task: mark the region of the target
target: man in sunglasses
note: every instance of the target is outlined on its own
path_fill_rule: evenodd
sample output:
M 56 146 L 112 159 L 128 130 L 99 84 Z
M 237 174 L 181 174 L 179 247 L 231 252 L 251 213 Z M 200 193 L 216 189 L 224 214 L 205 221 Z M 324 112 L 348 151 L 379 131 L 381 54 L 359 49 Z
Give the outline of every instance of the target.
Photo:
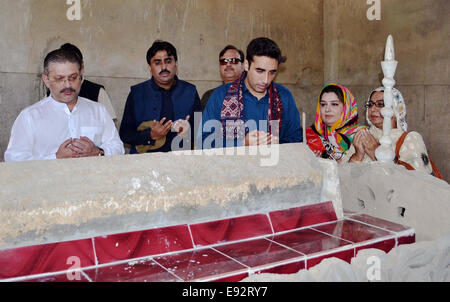
M 223 84 L 227 84 L 232 82 L 238 79 L 241 75 L 243 71 L 243 63 L 245 58 L 243 51 L 239 49 L 232 45 L 227 45 L 219 54 L 219 69 Z M 208 100 L 215 88 L 205 91 L 201 99 L 202 109 L 203 111 L 206 106 Z
M 176 48 L 170 42 L 156 40 L 148 50 L 146 58 L 152 78 L 132 87 L 127 99 L 119 132 L 123 141 L 131 146 L 129 154 L 156 152 L 167 152 L 172 151 L 172 142 L 177 136 L 182 137 L 181 144 L 173 146 L 178 150 L 183 149 L 191 149 L 193 142 L 194 112 L 201 112 L 201 105 L 197 90 L 194 85 L 182 80 L 177 77 L 178 60 Z
M 286 58 L 281 54 L 281 50 L 275 42 L 265 37 L 253 39 L 248 45 L 246 58 L 244 62 L 244 71 L 238 79 L 231 83 L 223 85 L 214 90 L 202 115 L 202 149 L 239 146 L 266 145 L 298 142 L 302 142 L 302 131 L 299 113 L 294 99 L 290 91 L 284 86 L 274 82 L 280 64 L 285 62 Z
M 12 128 L 10 140 L 5 155 L 5 161 L 43 160 L 124 154 L 124 147 L 113 121 L 104 105 L 79 96 L 82 74 L 82 63 L 79 57 L 72 51 L 65 49 L 59 49 L 49 53 L 44 60 L 44 72 L 41 77 L 50 92 L 49 96 L 21 111 Z

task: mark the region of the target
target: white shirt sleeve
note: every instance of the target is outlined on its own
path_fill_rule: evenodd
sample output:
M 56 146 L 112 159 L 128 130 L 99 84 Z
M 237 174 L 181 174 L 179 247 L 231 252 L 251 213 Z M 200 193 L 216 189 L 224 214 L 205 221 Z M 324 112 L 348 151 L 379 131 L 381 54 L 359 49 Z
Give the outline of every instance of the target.
M 18 161 L 32 160 L 32 144 L 33 138 L 29 136 L 29 132 L 26 130 L 31 128 L 29 120 L 23 110 L 18 116 L 15 121 L 11 130 L 11 134 L 7 149 L 4 155 L 5 162 Z
M 106 108 L 109 114 L 112 118 L 113 120 L 118 118 L 117 117 L 116 114 L 109 97 L 105 90 L 106 89 L 101 88 L 99 92 L 98 101 L 99 103 L 103 104 Z
M 104 106 L 102 106 L 103 110 L 104 118 L 104 130 L 102 136 L 102 141 L 100 146 L 97 146 L 104 150 L 106 156 L 113 155 L 121 155 L 125 154 L 124 146 L 121 140 L 116 127 L 111 117 L 108 112 Z
M 22 111 L 18 116 L 13 125 L 10 138 L 7 149 L 4 155 L 5 162 L 19 161 L 38 160 L 56 159 L 56 153 L 48 154 L 41 156 L 36 156 L 33 152 L 33 145 L 35 142 L 35 138 L 33 137 L 31 129 L 33 129 L 32 121 L 27 111 Z

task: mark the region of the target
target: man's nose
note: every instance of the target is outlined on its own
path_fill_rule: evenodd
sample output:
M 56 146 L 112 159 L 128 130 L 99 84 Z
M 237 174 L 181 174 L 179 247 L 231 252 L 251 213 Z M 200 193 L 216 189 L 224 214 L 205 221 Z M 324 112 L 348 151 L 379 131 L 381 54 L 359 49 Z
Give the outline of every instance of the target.
M 268 84 L 270 75 L 268 74 L 270 73 L 266 73 L 263 79 L 264 80 L 264 84 Z
M 72 82 L 67 78 L 65 79 L 64 80 L 63 84 L 65 88 L 68 88 L 72 86 Z

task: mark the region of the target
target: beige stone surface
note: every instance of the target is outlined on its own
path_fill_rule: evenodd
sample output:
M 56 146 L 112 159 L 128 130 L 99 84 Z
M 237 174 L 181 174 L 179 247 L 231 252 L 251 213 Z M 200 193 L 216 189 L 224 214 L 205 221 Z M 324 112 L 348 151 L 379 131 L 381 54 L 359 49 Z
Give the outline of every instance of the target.
M 70 240 L 168 226 L 209 221 L 286 209 L 314 203 L 332 200 L 338 217 L 342 217 L 342 202 L 336 163 L 329 161 L 320 163 L 305 144 L 294 144 L 276 145 L 267 150 L 243 148 L 225 150 L 225 154 L 219 154 L 223 149 L 211 150 L 212 154 L 188 154 L 180 152 L 44 161 L 36 161 L 12 163 L 0 163 L 0 219 L 3 223 L 0 232 L 0 250 L 9 247 Z M 270 166 L 263 164 L 270 158 L 274 159 Z
M 314 82 L 320 83 L 322 78 L 322 57 L 314 55 L 321 50 L 321 1 L 296 1 L 282 0 L 276 3 L 268 0 L 251 1 L 171 0 L 131 0 L 124 3 L 118 0 L 101 1 L 89 0 L 82 1 L 82 19 L 78 21 L 69 21 L 66 17 L 66 11 L 69 7 L 64 1 L 52 0 L 28 0 L 22 1 L 2 0 L 2 36 L 12 42 L 1 47 L 2 72 L 39 72 L 45 53 L 70 40 L 84 52 L 87 64 L 86 75 L 91 76 L 137 77 L 144 78 L 148 76 L 148 70 L 145 59 L 147 49 L 156 38 L 171 41 L 179 51 L 180 77 L 190 80 L 219 80 L 217 61 L 219 51 L 228 43 L 232 43 L 244 50 L 251 39 L 260 36 L 268 36 L 276 40 L 289 58 L 289 62 L 279 80 L 283 82 L 297 82 L 302 66 L 312 68 Z M 11 49 L 21 49 L 11 59 Z
M 343 84 L 378 84 L 381 74 L 380 62 L 384 57 L 384 49 L 387 36 L 392 33 L 394 40 L 396 59 L 399 63 L 396 74 L 396 80 L 402 85 L 434 84 L 449 85 L 448 53 L 450 47 L 446 38 L 450 32 L 449 19 L 447 18 L 450 8 L 448 1 L 442 0 L 433 1 L 421 0 L 415 0 L 406 2 L 401 0 L 381 1 L 381 20 L 367 20 L 366 13 L 369 7 L 365 1 L 342 0 L 329 0 L 324 2 L 324 32 L 331 35 L 326 37 L 327 44 L 323 48 L 328 49 L 327 64 L 332 58 L 337 59 L 337 65 L 334 69 L 329 67 L 324 74 L 328 74 L 328 79 L 338 78 Z M 335 14 L 325 21 L 331 12 Z
M 450 185 L 445 181 L 419 171 L 409 171 L 402 166 L 388 163 L 372 162 L 370 163 L 353 163 L 339 166 L 339 174 L 343 204 L 345 209 L 359 213 L 363 213 L 390 221 L 409 226 L 415 229 L 417 241 L 433 240 L 448 233 L 450 229 L 450 223 L 448 217 L 450 210 Z
M 450 147 L 450 95 L 450 86 L 435 85 L 425 86 L 425 119 L 424 140 L 427 146 L 429 153 L 435 164 L 436 164 L 446 180 L 449 181 L 450 173 L 449 153 Z

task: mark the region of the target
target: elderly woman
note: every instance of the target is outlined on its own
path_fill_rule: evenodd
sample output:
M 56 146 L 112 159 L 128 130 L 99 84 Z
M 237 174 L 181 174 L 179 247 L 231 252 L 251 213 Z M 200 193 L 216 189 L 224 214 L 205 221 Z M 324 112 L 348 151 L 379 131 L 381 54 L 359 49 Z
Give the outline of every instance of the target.
M 411 170 L 413 169 L 422 171 L 431 174 L 433 169 L 429 159 L 426 147 L 422 137 L 419 133 L 413 131 L 407 132 L 406 111 L 405 103 L 401 93 L 397 89 L 393 88 L 393 96 L 394 94 L 393 107 L 394 115 L 392 119 L 392 129 L 390 135 L 392 142 L 392 149 L 397 152 L 395 161 Z M 383 134 L 383 122 L 384 118 L 381 114 L 381 110 L 384 106 L 384 88 L 380 87 L 371 92 L 365 107 L 367 108 L 366 115 L 366 119 L 370 127 L 368 129 L 360 131 L 356 134 L 352 145 L 344 160 L 351 162 L 365 162 L 376 161 L 375 150 L 379 145 L 379 141 Z
M 329 84 L 322 89 L 318 100 L 314 124 L 310 127 L 306 129 L 306 141 L 311 150 L 319 157 L 336 160 L 337 162 L 341 162 L 344 155 L 351 145 L 353 140 L 353 137 L 357 132 L 365 127 L 360 126 L 358 122 L 358 113 L 356 101 L 350 91 L 345 87 L 335 84 Z

